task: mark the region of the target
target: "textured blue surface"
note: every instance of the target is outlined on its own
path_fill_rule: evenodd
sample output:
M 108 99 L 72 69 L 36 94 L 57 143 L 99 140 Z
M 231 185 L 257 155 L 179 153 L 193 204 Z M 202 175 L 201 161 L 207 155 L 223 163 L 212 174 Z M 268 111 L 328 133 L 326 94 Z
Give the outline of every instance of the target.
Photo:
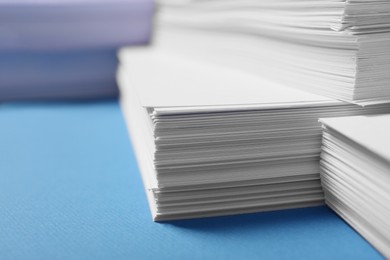
M 117 101 L 70 103 L 8 104 L 0 105 L 0 259 L 193 259 L 262 259 L 266 258 L 287 259 L 379 259 L 380 255 L 345 223 L 326 207 L 194 220 L 180 221 L 162 224 L 152 222 L 136 164 Z

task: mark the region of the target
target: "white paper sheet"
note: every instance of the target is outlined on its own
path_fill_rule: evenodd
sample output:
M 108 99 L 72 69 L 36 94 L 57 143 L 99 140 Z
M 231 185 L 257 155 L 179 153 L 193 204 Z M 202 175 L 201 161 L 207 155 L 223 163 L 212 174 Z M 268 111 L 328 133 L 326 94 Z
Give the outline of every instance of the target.
M 185 107 L 208 106 L 232 106 L 245 105 L 245 109 L 258 106 L 285 106 L 298 105 L 309 106 L 315 104 L 341 104 L 341 102 L 287 87 L 277 83 L 241 71 L 220 67 L 207 63 L 198 62 L 183 58 L 167 51 L 154 50 L 150 48 L 125 49 L 120 52 L 119 56 L 126 73 L 120 74 L 119 81 L 126 81 L 136 88 L 143 107 Z

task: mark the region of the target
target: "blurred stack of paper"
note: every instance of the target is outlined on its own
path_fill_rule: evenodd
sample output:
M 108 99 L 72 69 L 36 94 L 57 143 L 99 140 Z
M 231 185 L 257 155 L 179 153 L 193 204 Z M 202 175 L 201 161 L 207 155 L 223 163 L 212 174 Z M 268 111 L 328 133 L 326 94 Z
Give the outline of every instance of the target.
M 161 220 L 241 213 L 317 205 L 323 203 L 323 195 L 319 179 L 319 158 L 321 142 L 321 128 L 318 122 L 319 117 L 338 116 L 390 112 L 390 105 L 371 106 L 366 109 L 353 105 L 292 89 L 238 70 L 223 68 L 210 64 L 192 61 L 155 47 L 155 49 L 124 50 L 120 53 L 121 65 L 119 72 L 119 83 L 122 95 L 122 104 L 147 192 L 154 220 Z
M 118 90 L 115 77 L 118 63 L 115 50 L 93 50 L 91 51 L 83 50 L 81 51 L 40 53 L 30 52 L 4 53 L 0 55 L 0 101 L 22 99 L 43 99 L 50 98 L 63 99 L 113 97 L 118 96 Z
M 113 49 L 125 45 L 146 43 L 149 38 L 153 8 L 151 0 L 44 0 L 37 1 L 30 0 L 1 0 L 0 5 L 0 50 L 29 50 L 70 49 L 109 48 Z
M 75 0 L 65 1 L 45 0 L 41 1 L 23 0 L 6 0 L 0 2 L 0 101 L 18 99 L 41 98 L 92 98 L 116 96 L 118 92 L 115 76 L 117 63 L 116 49 L 125 45 L 144 44 L 148 43 L 151 33 L 153 10 L 152 0 Z
M 325 193 L 326 203 L 359 232 L 374 246 L 383 253 L 386 258 L 390 258 L 390 182 L 390 142 L 389 138 L 390 128 L 390 115 L 382 115 L 378 116 L 359 116 L 353 117 L 320 119 L 324 125 L 322 154 L 321 155 L 321 178 Z
M 158 41 L 165 46 L 195 57 L 205 58 L 222 65 L 242 69 L 299 88 L 334 98 L 364 105 L 390 102 L 390 77 L 388 73 L 390 69 L 390 2 L 382 0 L 375 1 L 367 0 L 266 0 L 262 1 L 250 0 L 205 1 L 197 0 L 180 1 L 172 0 L 161 0 L 158 19 Z

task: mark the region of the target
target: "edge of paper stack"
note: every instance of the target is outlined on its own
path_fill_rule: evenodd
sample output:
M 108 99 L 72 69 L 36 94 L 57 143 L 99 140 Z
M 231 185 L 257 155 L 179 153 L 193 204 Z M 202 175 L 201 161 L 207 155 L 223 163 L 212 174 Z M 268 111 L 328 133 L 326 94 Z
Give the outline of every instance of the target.
M 371 243 L 386 257 L 390 258 L 390 196 L 389 192 L 390 186 L 390 142 L 388 137 L 390 130 L 390 115 L 377 115 L 373 116 L 362 116 L 320 119 L 323 125 L 323 144 L 321 156 L 321 178 L 327 204 Z

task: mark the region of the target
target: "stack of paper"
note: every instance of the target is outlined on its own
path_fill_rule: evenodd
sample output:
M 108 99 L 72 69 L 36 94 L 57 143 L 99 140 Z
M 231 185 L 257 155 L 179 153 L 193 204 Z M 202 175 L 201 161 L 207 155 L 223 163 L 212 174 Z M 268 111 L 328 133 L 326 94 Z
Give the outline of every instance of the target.
M 63 1 L 45 0 L 41 1 L 23 0 L 6 0 L 0 2 L 0 101 L 19 99 L 43 98 L 93 98 L 117 96 L 118 90 L 115 77 L 117 64 L 116 49 L 125 45 L 144 44 L 148 43 L 151 33 L 153 10 L 152 0 L 77 0 Z
M 381 115 L 379 116 L 360 116 L 344 118 L 336 118 L 320 119 L 324 125 L 322 154 L 321 155 L 321 178 L 325 193 L 326 203 L 359 232 L 374 246 L 383 253 L 386 258 L 390 258 L 390 193 L 390 142 L 388 137 L 390 132 L 390 115 Z
M 158 41 L 165 46 L 195 57 L 205 58 L 221 65 L 242 69 L 296 87 L 335 98 L 364 105 L 390 102 L 390 78 L 387 72 L 390 68 L 390 2 L 382 0 L 375 1 L 353 0 L 266 0 L 262 1 L 250 0 L 207 1 L 195 0 L 184 1 L 162 0 L 158 20 Z
M 367 109 L 289 88 L 247 73 L 181 58 L 174 54 L 162 50 L 145 48 L 136 50 L 123 50 L 120 54 L 122 66 L 119 71 L 119 80 L 122 96 L 122 104 L 147 192 L 152 213 L 154 220 L 161 220 L 241 213 L 317 205 L 323 203 L 323 195 L 319 179 L 319 157 L 321 142 L 321 128 L 318 122 L 319 117 L 338 116 L 390 112 L 390 105 L 372 106 Z

